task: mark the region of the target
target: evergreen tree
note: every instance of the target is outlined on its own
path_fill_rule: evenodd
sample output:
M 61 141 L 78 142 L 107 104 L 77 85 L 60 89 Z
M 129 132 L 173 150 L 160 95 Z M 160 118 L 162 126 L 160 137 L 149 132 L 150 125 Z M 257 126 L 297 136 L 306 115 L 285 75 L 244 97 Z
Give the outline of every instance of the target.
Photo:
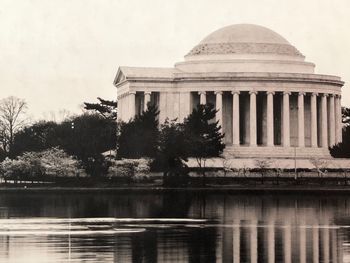
M 105 100 L 101 98 L 98 97 L 99 103 L 89 103 L 85 102 L 84 104 L 85 106 L 83 107 L 87 110 L 88 110 L 96 112 L 105 118 L 110 119 L 116 120 L 117 118 L 117 113 L 118 103 L 117 101 L 113 101 Z
M 197 161 L 199 167 L 202 172 L 203 178 L 203 184 L 205 179 L 205 163 L 208 158 L 217 157 L 222 153 L 225 146 L 223 142 L 224 135 L 220 133 L 221 128 L 218 123 L 211 121 L 215 118 L 216 112 L 212 104 L 207 104 L 205 105 L 199 105 L 193 111 L 185 120 L 184 124 L 184 128 L 186 144 L 188 148 L 188 153 L 190 157 L 194 157 Z
M 164 176 L 163 181 L 164 185 L 170 186 L 182 185 L 187 183 L 187 166 L 185 163 L 187 160 L 188 151 L 184 134 L 184 125 L 175 121 L 170 121 L 166 120 L 166 121 L 161 127 L 159 143 L 159 150 L 155 160 L 152 165 L 152 169 L 163 171 Z
M 343 133 L 342 138 L 343 136 L 343 141 L 340 143 L 330 148 L 330 152 L 333 157 L 340 158 L 350 158 L 350 126 L 347 126 L 343 128 Z
M 344 125 L 342 132 L 342 142 L 330 148 L 330 152 L 333 157 L 340 158 L 350 158 L 350 108 L 344 107 L 342 107 L 342 122 Z
M 342 107 L 342 124 L 343 122 L 345 126 L 349 126 L 350 124 L 350 108 L 344 107 Z
M 149 105 L 148 109 L 138 116 L 131 120 L 127 123 L 122 123 L 120 127 L 120 133 L 118 137 L 118 157 L 123 158 L 130 158 L 128 159 L 146 157 L 154 158 L 157 153 L 159 135 L 158 124 L 159 126 L 158 117 L 159 112 L 155 106 Z
M 18 156 L 25 152 L 37 152 L 45 150 L 58 145 L 57 136 L 57 131 L 60 124 L 50 121 L 40 121 L 29 126 L 27 127 L 15 134 L 13 146 L 13 150 L 12 151 L 14 156 Z

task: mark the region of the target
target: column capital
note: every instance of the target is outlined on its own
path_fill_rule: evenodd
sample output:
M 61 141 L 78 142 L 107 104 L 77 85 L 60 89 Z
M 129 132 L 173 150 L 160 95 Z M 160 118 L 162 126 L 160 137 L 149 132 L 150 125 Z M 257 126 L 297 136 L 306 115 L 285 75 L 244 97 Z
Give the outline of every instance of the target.
M 312 92 L 311 95 L 313 96 L 317 96 L 320 95 L 316 92 Z
M 234 91 L 231 91 L 231 93 L 232 95 L 237 94 L 239 95 L 240 93 L 240 91 L 236 91 L 238 90 Z
M 328 94 L 329 97 L 332 97 L 334 98 L 338 95 L 332 93 Z
M 144 94 L 147 95 L 151 95 L 152 92 L 150 91 L 145 91 Z
M 283 91 L 283 95 L 291 95 L 291 92 L 289 91 Z
M 342 97 L 342 95 L 338 94 L 336 95 L 338 99 L 341 99 Z
M 307 94 L 304 92 L 298 92 L 298 96 L 305 96 Z
M 206 91 L 198 91 L 198 94 L 201 95 L 205 95 L 206 93 Z
M 218 94 L 222 95 L 223 93 L 223 91 L 214 91 L 214 94 L 218 95 L 216 94 Z
M 136 91 L 129 91 L 128 94 L 132 94 L 135 95 L 136 93 Z
M 258 91 L 249 91 L 250 96 L 252 94 L 253 94 L 257 95 Z
M 329 95 L 330 94 L 324 93 L 322 93 L 321 97 L 328 97 Z
M 273 91 L 266 91 L 266 92 L 267 95 L 272 94 L 270 95 L 275 95 L 275 92 Z

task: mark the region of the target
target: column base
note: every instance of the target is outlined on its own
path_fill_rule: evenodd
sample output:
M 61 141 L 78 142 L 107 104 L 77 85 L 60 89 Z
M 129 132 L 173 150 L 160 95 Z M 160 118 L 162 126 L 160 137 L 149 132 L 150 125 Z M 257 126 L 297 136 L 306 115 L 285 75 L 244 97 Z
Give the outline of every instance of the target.
M 328 148 L 316 147 L 294 147 L 272 146 L 256 146 L 242 145 L 238 146 L 234 145 L 227 145 L 224 151 L 223 155 L 224 157 L 245 158 L 305 158 L 309 159 L 316 158 L 332 158 L 329 152 Z

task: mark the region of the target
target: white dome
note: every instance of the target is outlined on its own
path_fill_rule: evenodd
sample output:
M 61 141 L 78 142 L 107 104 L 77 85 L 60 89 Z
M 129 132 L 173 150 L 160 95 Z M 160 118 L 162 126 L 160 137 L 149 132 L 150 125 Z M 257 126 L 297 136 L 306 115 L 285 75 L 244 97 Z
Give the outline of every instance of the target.
M 230 25 L 213 32 L 201 41 L 200 44 L 217 43 L 264 43 L 281 44 L 285 44 L 290 45 L 290 43 L 280 35 L 269 29 L 261 26 L 249 24 L 238 24 L 236 25 Z
M 248 24 L 239 24 L 225 27 L 218 30 L 210 34 L 206 37 L 185 56 L 185 62 L 176 63 L 176 67 L 181 70 L 191 72 L 277 72 L 300 73 L 314 73 L 314 65 L 311 63 L 304 62 L 304 56 L 292 45 L 283 37 L 271 30 L 261 26 Z

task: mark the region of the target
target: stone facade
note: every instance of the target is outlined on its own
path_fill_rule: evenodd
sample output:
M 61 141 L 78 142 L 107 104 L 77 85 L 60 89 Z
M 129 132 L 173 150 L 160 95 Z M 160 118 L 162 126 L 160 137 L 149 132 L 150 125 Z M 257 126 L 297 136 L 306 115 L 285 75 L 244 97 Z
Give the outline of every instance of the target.
M 344 84 L 338 76 L 314 74 L 314 63 L 304 62 L 304 56 L 293 46 L 277 33 L 263 27 L 252 25 L 234 25 L 217 30 L 211 34 L 185 56 L 185 61 L 177 63 L 174 68 L 149 68 L 119 67 L 114 83 L 117 88 L 120 119 L 126 121 L 145 110 L 148 102 L 158 106 L 160 122 L 164 122 L 166 118 L 182 121 L 197 104 L 213 103 L 217 110 L 216 118 L 221 124 L 227 146 L 225 153 L 235 157 L 297 157 L 330 157 L 328 147 L 341 142 L 341 88 Z

